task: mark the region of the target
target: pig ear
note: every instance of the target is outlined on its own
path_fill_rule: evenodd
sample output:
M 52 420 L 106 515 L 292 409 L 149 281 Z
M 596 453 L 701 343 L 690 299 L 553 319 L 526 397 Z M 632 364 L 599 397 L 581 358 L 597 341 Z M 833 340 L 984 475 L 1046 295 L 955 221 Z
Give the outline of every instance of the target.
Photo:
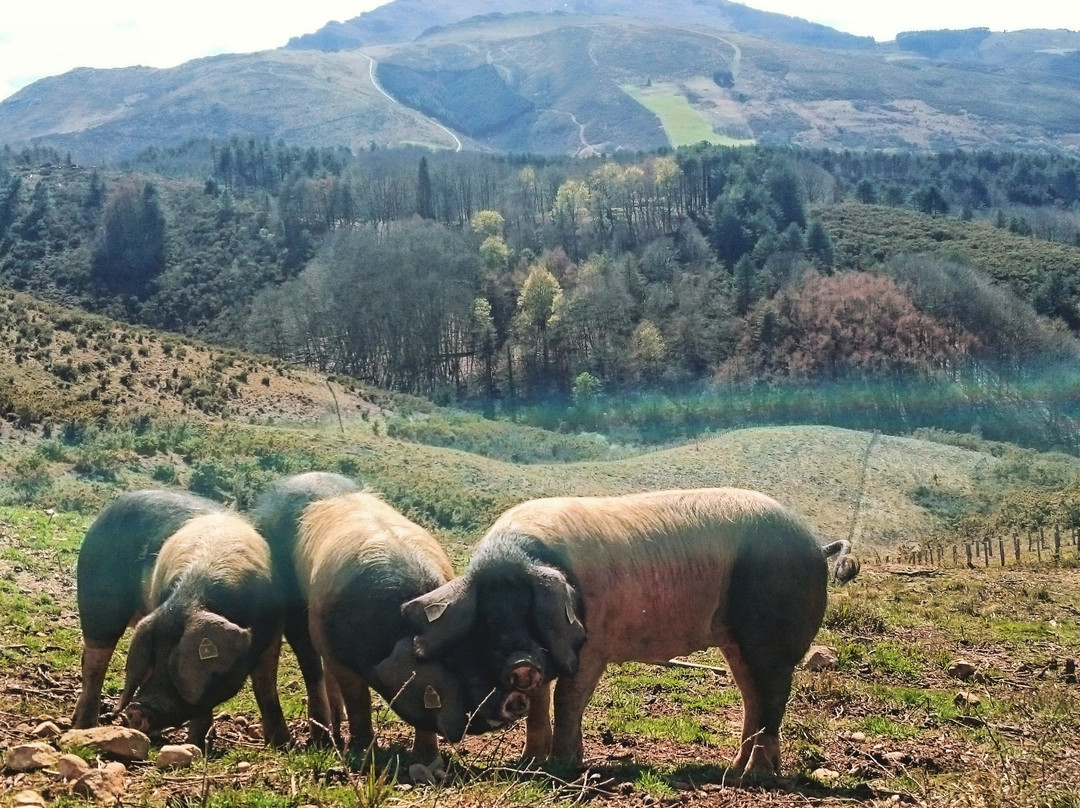
M 414 642 L 414 649 L 418 659 L 423 660 L 441 655 L 450 645 L 463 639 L 471 628 L 475 618 L 477 599 L 475 587 L 470 587 L 465 578 L 456 578 L 431 592 L 406 602 L 402 607 L 402 613 L 407 621 L 418 633 Z
M 533 627 L 540 641 L 550 655 L 559 676 L 573 676 L 578 670 L 578 652 L 586 637 L 586 632 L 577 610 L 577 594 L 562 572 L 552 567 L 535 566 L 530 571 L 533 600 L 531 615 Z
M 189 704 L 197 704 L 205 695 L 212 677 L 237 668 L 249 651 L 251 644 L 251 630 L 239 626 L 219 615 L 200 609 L 189 623 L 180 640 L 177 651 L 176 685 L 183 699 Z
M 139 621 L 136 625 L 129 647 L 125 669 L 125 686 L 115 712 L 120 713 L 127 707 L 139 686 L 145 681 L 149 674 L 153 663 L 153 650 L 154 616 L 153 612 Z
M 403 718 L 418 725 L 427 723 L 452 742 L 458 742 L 465 734 L 468 720 L 462 696 L 462 687 L 455 674 L 438 663 L 421 663 L 416 660 L 411 641 L 407 638 L 398 642 L 389 656 L 374 667 L 375 680 L 395 711 Z

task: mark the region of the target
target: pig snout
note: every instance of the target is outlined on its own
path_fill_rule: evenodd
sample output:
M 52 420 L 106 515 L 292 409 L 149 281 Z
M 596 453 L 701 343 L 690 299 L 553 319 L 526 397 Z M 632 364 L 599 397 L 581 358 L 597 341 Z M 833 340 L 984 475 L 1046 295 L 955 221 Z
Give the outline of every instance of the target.
M 526 716 L 530 709 L 530 697 L 521 691 L 516 691 L 509 694 L 504 701 L 501 710 L 501 717 L 508 723 L 516 721 Z
M 132 729 L 148 734 L 153 726 L 150 715 L 143 705 L 137 704 L 131 704 L 125 710 L 121 717 L 122 724 Z
M 531 658 L 525 657 L 511 663 L 507 666 L 503 678 L 503 682 L 506 688 L 512 690 L 530 692 L 539 687 L 543 682 L 543 674 L 538 664 Z

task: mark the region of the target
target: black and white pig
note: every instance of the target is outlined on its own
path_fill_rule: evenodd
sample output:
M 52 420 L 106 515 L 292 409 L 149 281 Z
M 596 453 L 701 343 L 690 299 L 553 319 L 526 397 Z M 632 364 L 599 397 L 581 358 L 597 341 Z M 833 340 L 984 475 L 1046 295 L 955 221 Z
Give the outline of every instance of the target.
M 190 741 L 204 746 L 216 706 L 238 693 L 249 674 L 261 713 L 264 740 L 271 745 L 287 745 L 289 736 L 278 698 L 276 680 L 284 611 L 272 574 L 269 547 L 248 521 L 206 500 L 184 493 L 152 490 L 125 494 L 108 506 L 91 525 L 80 551 L 77 575 L 77 594 L 83 638 L 82 689 L 72 721 L 76 729 L 97 725 L 100 706 L 100 691 L 114 647 L 128 625 L 134 625 L 125 671 L 125 685 L 119 707 L 130 726 L 149 733 L 188 722 Z
M 418 631 L 414 649 L 419 659 L 434 661 L 468 638 L 485 650 L 488 682 L 530 694 L 525 757 L 582 760 L 581 722 L 585 707 L 607 663 L 629 661 L 660 662 L 707 647 L 720 647 L 743 698 L 742 744 L 732 764 L 737 769 L 779 771 L 779 732 L 795 668 L 818 630 L 825 612 L 828 574 L 825 553 L 842 556 L 836 568 L 844 576 L 853 576 L 858 566 L 842 541 L 824 550 L 802 521 L 769 497 L 753 491 L 726 488 L 664 491 L 614 497 L 553 498 L 526 502 L 502 514 L 478 545 L 463 577 L 405 605 L 402 611 Z M 558 678 L 554 693 L 554 732 L 550 717 L 550 681 Z
M 276 556 L 289 554 L 298 593 L 289 610 L 307 617 L 308 631 L 303 633 L 290 613 L 287 632 L 303 670 L 326 681 L 328 716 L 319 709 L 311 709 L 312 721 L 323 723 L 339 741 L 345 710 L 350 726 L 350 748 L 363 753 L 373 740 L 370 689 L 375 689 L 404 720 L 416 728 L 413 756 L 425 762 L 438 758 L 437 732 L 455 743 L 468 731 L 484 731 L 520 718 L 530 708 L 527 694 L 497 689 L 491 697 L 475 654 L 468 643 L 458 644 L 441 663 L 419 663 L 412 651 L 412 631 L 401 614 L 402 603 L 446 583 L 454 574 L 449 558 L 434 537 L 375 495 L 367 492 L 340 493 L 356 486 L 338 475 L 311 472 L 281 481 L 263 497 L 256 509 L 256 522 L 269 538 Z M 309 698 L 318 697 L 319 681 L 307 681 Z

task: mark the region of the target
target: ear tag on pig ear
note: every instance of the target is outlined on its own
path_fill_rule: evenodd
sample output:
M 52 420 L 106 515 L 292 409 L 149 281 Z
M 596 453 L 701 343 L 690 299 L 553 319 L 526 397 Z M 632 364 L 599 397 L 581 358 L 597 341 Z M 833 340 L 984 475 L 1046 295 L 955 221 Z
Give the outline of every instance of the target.
M 219 654 L 217 646 L 207 637 L 203 637 L 200 643 L 198 650 L 200 659 L 205 660 L 217 658 Z
M 433 603 L 424 607 L 424 612 L 428 622 L 434 622 L 442 616 L 448 607 L 448 603 Z
M 424 697 L 424 704 L 426 709 L 437 709 L 441 708 L 441 699 L 438 693 L 433 686 L 429 685 L 425 688 Z

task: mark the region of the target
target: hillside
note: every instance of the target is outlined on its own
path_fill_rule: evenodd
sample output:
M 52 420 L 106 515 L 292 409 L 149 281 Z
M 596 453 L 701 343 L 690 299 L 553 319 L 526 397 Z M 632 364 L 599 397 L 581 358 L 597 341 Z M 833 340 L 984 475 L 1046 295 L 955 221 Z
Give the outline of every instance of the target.
M 373 45 L 412 40 L 424 33 L 477 17 L 496 19 L 514 15 L 521 17 L 556 13 L 561 16 L 607 15 L 636 18 L 656 22 L 701 26 L 722 31 L 738 31 L 761 34 L 785 41 L 839 49 L 868 49 L 874 46 L 872 38 L 856 36 L 801 19 L 759 10 L 725 0 L 647 0 L 641 3 L 624 0 L 573 0 L 564 3 L 506 0 L 494 4 L 489 0 L 396 0 L 344 22 L 331 22 L 318 31 L 291 38 L 286 47 L 292 49 L 344 50 Z
M 169 69 L 79 70 L 39 81 L 0 103 L 0 142 L 50 144 L 85 162 L 130 155 L 150 145 L 173 146 L 192 136 L 282 138 L 303 145 L 363 147 L 412 143 L 456 149 L 460 142 L 499 151 L 574 154 L 650 149 L 702 139 L 724 143 L 756 142 L 835 148 L 935 149 L 1008 147 L 1080 149 L 1080 129 L 1072 112 L 1080 103 L 1069 32 L 1023 32 L 990 36 L 976 48 L 937 52 L 931 45 L 876 44 L 802 21 L 723 2 L 625 3 L 620 0 L 585 0 L 548 14 L 506 3 L 495 12 L 490 2 L 434 3 L 423 0 L 397 0 L 358 18 L 293 41 L 288 48 L 251 54 L 210 57 Z
M 435 148 L 452 147 L 452 138 L 421 115 L 386 98 L 371 79 L 369 60 L 359 53 L 335 54 L 277 51 L 209 57 L 168 69 L 128 68 L 109 70 L 78 69 L 60 76 L 41 80 L 0 103 L 0 143 L 47 142 L 72 153 L 81 161 L 96 163 L 132 155 L 150 145 L 175 145 L 195 136 L 225 139 L 235 135 L 321 146 L 344 146 L 361 151 L 373 143 L 381 145 L 415 143 Z
M 216 418 L 270 422 L 278 420 L 310 422 L 332 417 L 335 393 L 342 408 L 350 413 L 374 409 L 351 384 L 330 391 L 325 378 L 268 360 L 132 326 L 42 302 L 28 296 L 0 289 L 0 413 L 9 423 L 23 427 L 44 423 L 124 421 L 140 417 L 183 418 L 201 421 Z
M 68 448 L 35 449 L 36 438 L 0 462 L 16 472 L 27 452 L 42 452 L 62 502 L 98 502 L 102 480 L 117 488 L 150 483 L 149 473 L 163 464 L 173 469 L 165 478 L 183 482 L 210 472 L 198 468 L 212 462 L 218 489 L 240 500 L 249 499 L 281 469 L 342 468 L 384 491 L 431 526 L 462 536 L 482 527 L 510 504 L 532 497 L 682 487 L 729 485 L 761 489 L 800 511 L 825 538 L 840 538 L 848 532 L 870 434 L 827 427 L 776 427 L 738 430 L 670 449 L 615 453 L 615 460 L 525 465 L 391 437 L 410 432 L 395 426 L 441 416 L 418 414 L 410 400 L 368 393 L 345 381 L 334 381 L 332 394 L 326 378 L 234 351 L 224 351 L 5 293 L 0 300 L 0 362 L 2 430 L 11 438 L 36 425 L 111 423 L 98 438 L 87 438 L 75 427 Z M 862 544 L 887 550 L 902 537 L 932 531 L 939 515 L 923 507 L 925 498 L 979 504 L 1012 484 L 1002 456 L 918 439 L 880 436 L 873 440 L 857 537 Z M 570 436 L 508 425 L 499 442 L 550 448 L 551 454 L 587 458 L 608 456 L 605 441 L 583 443 Z M 1040 460 L 1035 453 L 1026 453 L 1023 465 L 1050 463 L 1055 480 L 1080 474 L 1080 460 Z M 466 430 L 478 431 L 485 422 L 471 415 Z M 135 436 L 119 440 L 132 423 L 141 421 Z M 342 415 L 345 431 L 339 431 L 333 394 Z M 88 454 L 95 459 L 80 470 L 78 459 Z M 7 483 L 18 490 L 21 471 Z

